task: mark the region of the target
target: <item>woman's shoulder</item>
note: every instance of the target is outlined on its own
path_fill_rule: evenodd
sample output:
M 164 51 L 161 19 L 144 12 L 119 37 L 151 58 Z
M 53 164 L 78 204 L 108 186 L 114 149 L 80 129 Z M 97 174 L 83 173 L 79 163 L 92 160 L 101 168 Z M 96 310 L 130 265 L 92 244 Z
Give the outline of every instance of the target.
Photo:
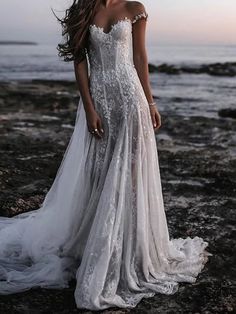
M 128 10 L 130 14 L 134 16 L 139 14 L 142 13 L 146 13 L 146 10 L 144 4 L 138 1 L 127 1 L 126 5 Z
M 139 20 L 143 19 L 147 20 L 148 16 L 147 12 L 146 11 L 145 7 L 142 2 L 136 1 L 127 1 L 127 10 L 132 21 L 132 24 L 136 23 Z

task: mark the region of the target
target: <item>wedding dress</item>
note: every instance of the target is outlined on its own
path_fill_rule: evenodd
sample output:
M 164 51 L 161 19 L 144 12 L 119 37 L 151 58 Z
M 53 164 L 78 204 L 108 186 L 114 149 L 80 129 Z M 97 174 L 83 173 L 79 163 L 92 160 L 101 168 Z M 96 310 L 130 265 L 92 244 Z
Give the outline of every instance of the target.
M 177 291 L 179 282 L 195 282 L 197 276 L 202 269 L 210 253 L 205 250 L 208 244 L 201 237 L 170 239 L 164 210 L 155 135 L 149 111 L 149 107 L 132 59 L 132 24 L 142 18 L 147 18 L 146 14 L 142 12 L 133 19 L 124 18 L 112 26 L 109 32 L 95 25 L 90 25 L 90 44 L 88 52 L 90 67 L 90 89 L 96 109 L 103 121 L 104 135 L 102 139 L 97 139 L 88 132 L 84 108 L 81 99 L 78 108 L 74 130 L 55 180 L 39 209 L 18 215 L 12 218 L 0 218 L 0 294 L 11 294 L 37 287 L 50 288 L 66 288 L 71 279 L 76 278 L 75 300 L 78 308 L 101 310 L 110 307 L 132 308 L 136 306 L 142 298 L 152 297 L 157 293 L 172 294 Z

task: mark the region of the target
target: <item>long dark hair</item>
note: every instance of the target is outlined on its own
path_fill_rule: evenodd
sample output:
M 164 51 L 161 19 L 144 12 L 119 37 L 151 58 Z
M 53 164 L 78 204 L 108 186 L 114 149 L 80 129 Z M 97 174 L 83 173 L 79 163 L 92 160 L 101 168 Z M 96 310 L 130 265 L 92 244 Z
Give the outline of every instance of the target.
M 87 49 L 88 47 L 89 25 L 98 7 L 102 0 L 74 0 L 70 8 L 66 10 L 65 15 L 63 19 L 58 18 L 53 11 L 57 19 L 60 23 L 62 27 L 62 35 L 64 38 L 64 43 L 58 44 L 57 48 L 59 52 L 59 56 L 63 58 L 65 62 L 72 61 L 81 62 L 86 56 Z

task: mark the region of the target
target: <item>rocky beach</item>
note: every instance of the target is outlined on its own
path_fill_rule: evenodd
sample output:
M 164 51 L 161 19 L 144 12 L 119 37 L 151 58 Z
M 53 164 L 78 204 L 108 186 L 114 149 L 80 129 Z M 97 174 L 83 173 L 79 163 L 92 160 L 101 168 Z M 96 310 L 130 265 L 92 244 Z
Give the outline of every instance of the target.
M 180 284 L 179 290 L 175 295 L 169 296 L 158 294 L 153 298 L 143 300 L 134 310 L 110 309 L 103 313 L 174 313 L 206 313 L 233 313 L 235 309 L 235 220 L 236 198 L 236 121 L 232 103 L 224 104 L 215 115 L 203 115 L 198 111 L 192 116 L 165 107 L 165 101 L 161 95 L 156 95 L 163 121 L 163 126 L 156 134 L 166 212 L 171 238 L 201 236 L 209 243 L 209 251 L 213 254 L 195 284 Z M 79 96 L 75 83 L 69 81 L 31 80 L 0 82 L 0 215 L 10 217 L 39 207 L 53 181 L 72 133 Z M 62 290 L 35 289 L 19 294 L 0 297 L 0 313 L 60 314 L 89 313 L 89 311 L 80 311 L 76 309 L 73 293 L 75 283 L 71 282 L 70 288 Z M 173 107 L 183 103 L 188 97 L 189 107 L 197 102 L 186 94 L 184 98 L 172 98 Z

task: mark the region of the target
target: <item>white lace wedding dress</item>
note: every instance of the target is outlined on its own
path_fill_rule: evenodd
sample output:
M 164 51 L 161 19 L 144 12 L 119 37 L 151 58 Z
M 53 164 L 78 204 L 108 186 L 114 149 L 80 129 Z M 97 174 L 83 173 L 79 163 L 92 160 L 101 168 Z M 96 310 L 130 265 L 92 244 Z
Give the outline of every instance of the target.
M 147 102 L 132 59 L 132 24 L 142 18 L 146 18 L 145 12 L 131 20 L 126 18 L 115 23 L 107 34 L 102 28 L 90 24 L 90 47 L 88 54 L 90 65 L 90 88 L 96 110 L 101 116 L 104 128 L 104 137 L 98 140 L 88 132 L 84 108 L 81 99 L 78 107 L 77 116 L 73 134 L 54 182 L 43 203 L 39 209 L 10 218 L 0 218 L 0 294 L 12 294 L 36 287 L 53 288 L 65 288 L 73 277 L 77 282 L 74 296 L 78 308 L 85 308 L 93 310 L 99 310 L 115 306 L 123 308 L 135 307 L 142 298 L 151 297 L 156 293 L 173 294 L 178 290 L 178 282 L 195 282 L 197 276 L 202 269 L 209 253 L 205 250 L 208 244 L 198 237 L 182 239 L 170 239 L 164 210 L 155 136 Z

